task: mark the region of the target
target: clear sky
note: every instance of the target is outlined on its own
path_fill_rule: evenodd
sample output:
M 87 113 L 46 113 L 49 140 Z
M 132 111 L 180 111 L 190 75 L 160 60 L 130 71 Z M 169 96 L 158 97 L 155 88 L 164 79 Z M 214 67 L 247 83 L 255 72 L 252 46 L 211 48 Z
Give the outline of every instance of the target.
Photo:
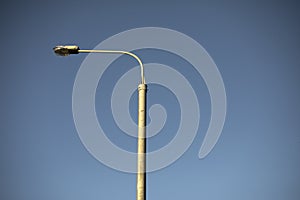
M 77 44 L 85 48 L 93 48 L 108 37 L 129 29 L 149 26 L 169 28 L 184 33 L 202 45 L 214 60 L 223 78 L 227 96 L 227 117 L 221 137 L 212 152 L 201 161 L 198 157 L 198 152 L 210 120 L 210 101 L 208 91 L 201 77 L 197 78 L 184 61 L 173 55 L 160 51 L 148 50 L 137 52 L 145 63 L 155 62 L 168 65 L 190 78 L 200 103 L 201 111 L 200 128 L 192 145 L 179 160 L 164 169 L 147 174 L 147 196 L 148 200 L 170 199 L 174 200 L 191 199 L 228 200 L 300 200 L 300 134 L 299 130 L 300 108 L 299 80 L 300 70 L 300 33 L 299 14 L 300 4 L 296 1 L 147 1 L 56 1 L 39 1 L 29 0 L 0 3 L 1 44 L 0 89 L 1 93 L 0 116 L 1 121 L 0 130 L 0 200 L 64 200 L 135 199 L 135 175 L 114 170 L 97 161 L 85 148 L 81 142 L 75 127 L 72 114 L 72 92 L 76 74 L 86 55 L 71 56 L 67 58 L 59 58 L 53 54 L 52 48 L 59 43 Z M 169 117 L 165 128 L 148 142 L 148 150 L 152 151 L 160 148 L 174 137 L 174 131 L 178 127 L 180 112 L 176 98 L 168 89 L 154 84 L 149 84 L 148 106 L 159 103 L 164 106 Z M 111 87 L 99 87 L 96 94 L 97 114 L 100 122 L 111 135 L 107 135 L 115 144 L 129 151 L 136 151 L 136 141 L 123 133 L 113 124 L 109 107 L 102 98 L 108 97 L 111 93 Z M 113 65 L 120 63 L 126 65 L 121 71 L 113 72 L 114 67 L 109 68 L 103 81 L 104 85 L 110 84 L 134 63 L 129 59 L 123 57 Z M 136 120 L 136 96 L 132 95 L 129 111 Z

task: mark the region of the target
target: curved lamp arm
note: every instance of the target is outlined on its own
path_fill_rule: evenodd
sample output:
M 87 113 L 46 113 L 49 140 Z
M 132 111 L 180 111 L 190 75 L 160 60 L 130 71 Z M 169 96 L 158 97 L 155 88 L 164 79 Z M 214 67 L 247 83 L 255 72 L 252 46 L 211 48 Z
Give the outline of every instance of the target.
M 119 54 L 123 54 L 128 55 L 136 59 L 138 62 L 140 66 L 141 70 L 141 83 L 144 84 L 145 84 L 144 72 L 144 68 L 143 64 L 141 60 L 138 56 L 133 53 L 127 51 L 113 50 L 82 50 L 77 46 L 73 45 L 69 45 L 67 46 L 57 46 L 53 48 L 54 51 L 57 55 L 62 56 L 67 56 L 71 54 L 86 53 L 104 53 Z

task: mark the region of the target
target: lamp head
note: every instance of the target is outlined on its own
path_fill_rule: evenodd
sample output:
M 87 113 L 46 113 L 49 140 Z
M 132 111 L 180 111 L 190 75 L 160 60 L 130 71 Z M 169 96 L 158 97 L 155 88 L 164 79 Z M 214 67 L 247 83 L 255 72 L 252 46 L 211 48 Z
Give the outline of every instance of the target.
M 66 46 L 57 46 L 53 48 L 54 51 L 56 55 L 63 56 L 67 56 L 71 54 L 78 54 L 79 47 L 75 45 L 68 45 Z

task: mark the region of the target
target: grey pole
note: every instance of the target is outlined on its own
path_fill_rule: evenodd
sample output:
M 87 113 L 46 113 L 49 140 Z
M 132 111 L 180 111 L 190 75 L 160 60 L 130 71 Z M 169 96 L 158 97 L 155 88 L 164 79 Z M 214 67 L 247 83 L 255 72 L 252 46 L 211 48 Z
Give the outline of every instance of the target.
M 147 89 L 146 84 L 140 84 L 138 87 L 138 147 L 137 174 L 137 200 L 146 200 L 146 93 Z
M 145 83 L 144 74 L 144 68 L 142 62 L 139 57 L 132 53 L 131 52 L 114 50 L 81 50 L 78 46 L 74 45 L 69 45 L 67 46 L 57 46 L 53 48 L 55 53 L 60 56 L 67 56 L 71 54 L 86 53 L 106 53 L 121 54 L 125 54 L 130 56 L 136 59 L 140 65 L 141 69 L 141 83 L 138 87 L 138 142 L 137 149 L 138 153 L 137 160 L 137 179 L 136 200 L 146 200 L 146 95 L 147 87 Z

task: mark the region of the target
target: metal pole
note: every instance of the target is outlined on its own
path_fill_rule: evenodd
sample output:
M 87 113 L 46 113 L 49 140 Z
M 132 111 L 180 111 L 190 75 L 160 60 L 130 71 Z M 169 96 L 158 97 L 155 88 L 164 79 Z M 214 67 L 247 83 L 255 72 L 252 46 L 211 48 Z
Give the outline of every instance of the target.
M 54 52 L 60 56 L 67 56 L 71 54 L 86 53 L 106 53 L 125 54 L 130 56 L 136 59 L 140 65 L 141 69 L 141 83 L 138 87 L 138 147 L 137 168 L 137 200 L 146 200 L 146 93 L 147 87 L 145 83 L 143 63 L 138 56 L 132 53 L 127 51 L 111 50 L 81 50 L 78 46 L 74 45 L 66 45 L 64 46 L 60 45 L 53 48 Z
M 146 84 L 139 84 L 138 89 L 138 143 L 137 172 L 137 194 L 136 196 L 137 200 L 146 200 L 146 92 L 147 88 Z

